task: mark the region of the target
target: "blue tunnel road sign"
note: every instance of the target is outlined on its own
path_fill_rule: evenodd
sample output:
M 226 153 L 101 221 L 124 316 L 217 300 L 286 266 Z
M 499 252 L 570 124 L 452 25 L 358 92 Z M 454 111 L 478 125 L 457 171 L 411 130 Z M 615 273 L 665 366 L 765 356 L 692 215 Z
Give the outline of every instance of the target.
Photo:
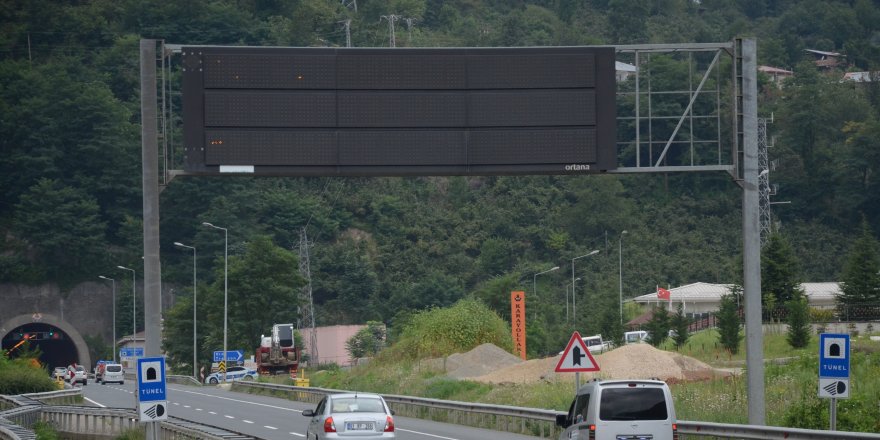
M 165 360 L 163 357 L 155 357 L 151 358 L 142 358 L 138 359 L 137 368 L 137 375 L 138 393 L 137 391 L 138 402 L 142 402 L 163 401 L 167 400 L 166 395 Z
M 850 374 L 850 339 L 848 334 L 820 334 L 820 341 L 819 372 L 819 378 L 849 378 Z

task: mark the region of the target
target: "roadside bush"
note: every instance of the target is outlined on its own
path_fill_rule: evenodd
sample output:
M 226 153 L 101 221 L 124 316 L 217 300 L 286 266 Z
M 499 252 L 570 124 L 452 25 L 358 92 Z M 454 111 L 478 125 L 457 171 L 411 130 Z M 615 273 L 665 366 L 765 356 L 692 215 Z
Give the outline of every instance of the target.
M 48 372 L 36 365 L 32 365 L 33 360 L 29 358 L 25 358 L 10 360 L 0 358 L 0 394 L 13 395 L 27 393 L 42 392 L 56 390 L 56 386 L 49 376 Z
M 404 329 L 397 344 L 384 352 L 391 356 L 412 359 L 446 356 L 455 353 L 468 351 L 481 344 L 490 343 L 508 351 L 512 351 L 513 346 L 509 325 L 481 301 L 473 299 L 464 299 L 447 308 L 434 308 L 417 313 Z

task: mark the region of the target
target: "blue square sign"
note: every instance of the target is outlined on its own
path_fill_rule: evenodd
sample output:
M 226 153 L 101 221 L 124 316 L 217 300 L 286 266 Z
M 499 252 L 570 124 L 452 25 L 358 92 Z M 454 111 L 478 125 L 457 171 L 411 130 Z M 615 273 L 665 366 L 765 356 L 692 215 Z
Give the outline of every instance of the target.
M 850 374 L 850 338 L 848 334 L 820 334 L 819 361 L 819 378 L 849 378 Z
M 139 358 L 137 364 L 137 380 L 138 388 L 137 392 L 138 402 L 167 401 L 166 394 L 165 361 L 164 357 L 154 357 L 150 358 Z

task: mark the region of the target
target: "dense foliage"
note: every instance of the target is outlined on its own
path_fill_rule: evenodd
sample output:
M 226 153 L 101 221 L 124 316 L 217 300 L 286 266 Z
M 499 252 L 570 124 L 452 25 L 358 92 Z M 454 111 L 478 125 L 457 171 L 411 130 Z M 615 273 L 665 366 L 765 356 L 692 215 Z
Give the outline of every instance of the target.
M 774 115 L 773 182 L 780 184 L 775 198 L 793 203 L 773 206 L 774 223 L 796 255 L 805 256 L 799 274 L 803 281 L 836 281 L 854 241 L 861 214 L 873 236 L 880 227 L 880 82 L 841 82 L 843 70 L 877 71 L 880 65 L 880 7 L 873 1 L 768 0 L 548 1 L 433 0 L 359 1 L 357 12 L 333 0 L 269 1 L 195 0 L 183 3 L 152 0 L 96 0 L 90 1 L 8 0 L 0 11 L 0 283 L 56 283 L 64 289 L 114 270 L 118 275 L 118 327 L 131 329 L 130 273 L 116 271 L 117 264 L 138 269 L 143 255 L 141 232 L 138 39 L 153 38 L 183 44 L 345 46 L 347 37 L 339 22 L 351 18 L 351 41 L 355 47 L 388 46 L 388 26 L 378 18 L 392 14 L 414 19 L 412 27 L 398 21 L 396 46 L 522 46 L 730 41 L 736 35 L 755 35 L 760 63 L 795 71 L 782 89 L 761 75 L 760 115 Z M 166 347 L 176 347 L 179 362 L 191 359 L 191 253 L 173 247 L 175 240 L 197 247 L 202 354 L 220 348 L 224 234 L 200 225 L 206 221 L 229 229 L 230 339 L 249 350 L 274 319 L 297 322 L 297 250 L 302 227 L 308 234 L 317 325 L 384 322 L 395 337 L 413 313 L 476 296 L 501 318 L 509 317 L 509 291 L 524 290 L 528 294 L 529 355 L 556 353 L 574 330 L 618 340 L 621 329 L 617 289 L 627 298 L 654 291 L 654 286 L 697 282 L 737 283 L 741 257 L 741 192 L 726 174 L 672 174 L 662 175 L 386 178 L 283 178 L 267 180 L 240 178 L 177 178 L 161 194 L 162 280 L 179 294 L 175 306 L 166 313 Z M 843 52 L 847 63 L 839 70 L 819 71 L 803 49 Z M 263 239 L 291 254 L 271 250 L 274 264 L 248 254 Z M 579 276 L 567 320 L 565 284 Z M 685 73 L 687 62 L 659 58 L 655 62 Z M 579 261 L 571 274 L 567 262 L 598 248 L 602 253 Z M 180 160 L 178 120 L 173 125 L 178 150 L 169 154 L 172 164 Z M 555 265 L 564 269 L 538 277 L 533 289 L 532 275 Z M 287 274 L 260 279 L 266 273 Z
M 37 353 L 27 353 L 16 359 L 9 359 L 5 356 L 0 356 L 0 394 L 7 395 L 52 391 L 57 389 L 56 385 L 51 379 L 48 372 L 36 361 Z
M 481 301 L 465 299 L 458 302 L 451 307 L 426 310 L 413 315 L 405 325 L 400 338 L 387 354 L 393 358 L 420 359 L 430 357 L 440 357 L 467 351 L 483 343 L 491 343 L 508 351 L 512 351 L 512 342 L 509 325 L 484 305 Z

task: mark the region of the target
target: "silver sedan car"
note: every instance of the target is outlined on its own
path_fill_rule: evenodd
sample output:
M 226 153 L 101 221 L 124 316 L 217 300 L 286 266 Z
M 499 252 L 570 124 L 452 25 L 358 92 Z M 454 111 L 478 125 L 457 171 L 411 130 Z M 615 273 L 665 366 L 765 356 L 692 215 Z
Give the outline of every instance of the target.
M 304 410 L 302 415 L 311 418 L 306 434 L 306 440 L 333 439 L 349 439 L 366 440 L 395 439 L 395 433 L 393 413 L 380 395 L 363 393 L 328 394 L 321 400 L 315 410 Z

